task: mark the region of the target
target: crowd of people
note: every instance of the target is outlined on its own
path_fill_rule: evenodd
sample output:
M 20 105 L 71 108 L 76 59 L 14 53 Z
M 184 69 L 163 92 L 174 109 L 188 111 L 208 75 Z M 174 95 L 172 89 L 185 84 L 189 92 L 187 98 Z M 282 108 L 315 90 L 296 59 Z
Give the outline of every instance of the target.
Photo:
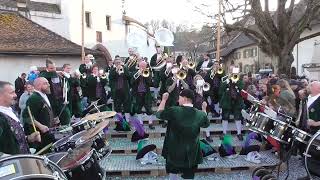
M 166 121 L 162 126 L 167 128 L 162 155 L 166 158 L 166 171 L 173 174 L 182 173 L 184 178 L 193 178 L 195 170 L 202 158 L 199 148 L 199 138 L 200 128 L 207 128 L 209 124 L 208 117 L 222 118 L 223 135 L 228 135 L 228 121 L 235 121 L 238 140 L 243 140 L 242 130 L 243 118 L 240 111 L 251 106 L 250 102 L 246 101 L 240 96 L 241 90 L 245 90 L 256 98 L 276 111 L 280 110 L 293 118 L 296 126 L 312 134 L 319 130 L 320 124 L 320 85 L 318 81 L 312 82 L 305 78 L 297 79 L 290 79 L 284 75 L 279 76 L 273 73 L 256 75 L 250 73 L 244 74 L 235 66 L 225 68 L 217 61 L 211 60 L 209 54 L 203 54 L 202 59 L 196 64 L 183 55 L 175 57 L 165 55 L 162 47 L 156 46 L 157 53 L 148 61 L 137 53 L 134 48 L 128 48 L 129 57 L 123 60 L 118 56 L 105 67 L 100 67 L 96 64 L 92 55 L 87 55 L 80 67 L 73 67 L 69 64 L 64 64 L 61 71 L 57 71 L 55 63 L 48 59 L 46 63 L 46 69 L 39 72 L 36 67 L 31 67 L 29 74 L 23 73 L 15 80 L 15 92 L 11 83 L 0 81 L 0 143 L 1 141 L 0 152 L 10 154 L 29 153 L 28 146 L 34 147 L 38 150 L 55 140 L 50 133 L 51 128 L 61 125 L 69 125 L 78 121 L 89 113 L 95 112 L 94 106 L 89 106 L 95 103 L 101 112 L 111 110 L 123 115 L 126 121 L 130 121 L 131 117 L 136 117 L 142 125 L 142 117 L 143 113 L 147 114 L 150 129 L 154 129 L 153 121 L 154 115 Z M 205 129 L 207 142 L 213 142 L 209 130 Z M 158 106 L 157 113 L 152 110 L 152 106 Z M 36 130 L 32 126 L 32 117 L 35 121 Z M 19 116 L 13 113 L 19 111 Z M 221 136 L 222 141 L 225 136 Z

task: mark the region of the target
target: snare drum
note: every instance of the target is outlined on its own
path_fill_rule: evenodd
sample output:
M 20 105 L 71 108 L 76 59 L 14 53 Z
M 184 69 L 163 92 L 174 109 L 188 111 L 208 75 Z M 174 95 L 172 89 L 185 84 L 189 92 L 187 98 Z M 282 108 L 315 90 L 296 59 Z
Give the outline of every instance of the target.
M 103 175 L 103 171 L 99 165 L 97 155 L 90 145 L 86 144 L 84 144 L 74 149 L 60 160 L 58 164 L 65 173 L 69 180 L 102 180 Z
M 257 133 L 262 133 L 264 135 L 270 135 L 270 132 L 274 127 L 273 119 L 268 116 L 265 114 L 258 112 L 252 116 L 251 121 L 249 128 L 251 130 Z
M 74 135 L 75 134 L 88 129 L 92 128 L 93 125 L 92 125 L 90 121 L 86 120 L 82 120 L 78 122 L 77 122 L 72 125 L 72 130 Z
M 305 144 L 308 144 L 310 139 L 311 139 L 312 135 L 300 129 L 296 128 L 294 128 L 293 133 L 293 138 L 298 141 Z
M 0 159 L 0 180 L 13 179 L 29 179 L 33 180 L 46 179 L 50 179 L 54 180 L 59 179 L 59 180 L 63 179 L 67 180 L 67 178 L 64 174 L 62 170 L 54 163 L 46 158 L 44 158 L 39 156 L 31 155 L 13 155 L 15 156 L 10 156 Z
M 95 150 L 99 152 L 104 148 L 105 148 L 106 144 L 102 134 L 99 134 L 91 139 L 85 141 L 83 137 L 86 135 L 87 131 L 82 131 L 70 137 L 70 141 L 77 147 L 83 144 L 90 143 Z
M 293 133 L 292 135 L 293 130 L 292 126 L 285 122 L 279 120 L 273 119 L 274 123 L 273 122 L 274 127 L 270 132 L 270 136 L 278 141 L 282 143 L 288 144 L 292 142 Z

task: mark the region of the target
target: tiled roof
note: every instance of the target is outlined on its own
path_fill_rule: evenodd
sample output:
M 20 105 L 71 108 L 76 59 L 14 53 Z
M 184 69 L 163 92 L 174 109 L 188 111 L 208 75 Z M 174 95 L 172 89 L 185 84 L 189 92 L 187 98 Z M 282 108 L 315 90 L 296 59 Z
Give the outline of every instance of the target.
M 0 11 L 0 52 L 2 54 L 14 53 L 29 54 L 56 54 L 81 55 L 81 46 L 74 43 L 51 31 L 15 12 Z M 99 52 L 85 48 L 86 53 L 99 54 Z
M 61 10 L 58 4 L 54 4 L 42 2 L 38 2 L 30 1 L 28 3 L 28 7 L 30 11 L 37 11 L 53 13 L 60 14 L 61 12 Z M 1 0 L 0 2 L 0 6 L 2 6 L 8 8 L 17 8 L 17 5 L 16 0 Z

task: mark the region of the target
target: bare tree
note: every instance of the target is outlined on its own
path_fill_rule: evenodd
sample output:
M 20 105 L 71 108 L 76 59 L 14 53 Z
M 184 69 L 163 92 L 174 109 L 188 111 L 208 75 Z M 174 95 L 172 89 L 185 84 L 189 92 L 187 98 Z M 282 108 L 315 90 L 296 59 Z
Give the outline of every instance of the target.
M 294 2 L 298 0 L 277 0 L 277 7 L 275 11 L 270 11 L 269 4 L 270 4 L 269 0 L 239 0 L 235 1 L 229 0 L 223 0 L 222 6 L 223 12 L 222 14 L 224 23 L 224 27 L 227 32 L 236 31 L 240 31 L 258 40 L 259 47 L 268 55 L 277 57 L 278 61 L 278 73 L 290 74 L 291 65 L 294 59 L 292 53 L 295 45 L 300 42 L 320 35 L 320 31 L 302 38 L 300 38 L 301 35 L 308 27 L 310 30 L 312 22 L 320 15 L 320 0 L 302 0 Z M 252 23 L 235 23 L 231 24 L 226 21 L 229 14 L 234 20 L 245 20 L 241 22 L 252 20 Z M 276 0 L 272 0 L 273 4 Z M 262 4 L 263 1 L 264 7 Z

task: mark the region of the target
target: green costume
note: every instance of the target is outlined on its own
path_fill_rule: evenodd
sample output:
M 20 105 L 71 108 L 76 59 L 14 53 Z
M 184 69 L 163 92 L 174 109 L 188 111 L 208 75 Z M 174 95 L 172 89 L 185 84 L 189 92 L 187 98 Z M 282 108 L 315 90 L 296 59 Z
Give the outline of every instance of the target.
M 238 80 L 235 84 L 230 81 L 229 83 L 225 82 L 221 83 L 221 85 L 219 91 L 220 103 L 219 101 L 220 106 L 222 109 L 222 116 L 223 120 L 228 120 L 231 113 L 233 115 L 235 120 L 240 120 L 241 118 L 241 110 L 244 106 L 244 103 L 240 93 L 244 86 L 242 81 Z
M 106 104 L 107 102 L 106 92 L 105 87 L 106 86 L 108 81 L 106 77 L 99 77 L 92 75 L 91 75 L 87 77 L 87 80 L 86 85 L 88 98 L 89 104 L 93 101 L 100 99 L 98 103 L 98 105 Z M 104 106 L 100 108 L 100 111 L 104 111 L 109 110 L 107 106 Z
M 132 87 L 133 105 L 133 113 L 141 114 L 142 112 L 142 107 L 145 107 L 147 116 L 148 115 L 152 115 L 152 109 L 151 111 L 152 101 L 152 96 L 150 90 L 151 85 L 152 87 L 152 80 L 151 76 L 147 77 L 142 77 L 144 76 L 140 75 L 141 76 L 136 79 L 132 76 L 131 81 Z
M 179 84 L 176 84 L 176 85 L 173 91 L 169 93 L 169 97 L 166 103 L 166 108 L 177 105 L 180 92 L 184 89 L 182 84 L 181 81 L 182 80 L 179 80 Z M 166 83 L 166 91 L 168 91 L 168 89 L 174 82 L 172 75 L 172 74 L 167 78 Z
M 137 67 L 137 61 L 129 67 L 126 66 L 128 70 L 130 73 L 130 75 L 133 75 L 136 70 L 137 70 L 136 65 Z M 125 64 L 127 64 L 127 63 L 130 59 L 130 57 L 129 57 L 125 59 Z
M 34 92 L 27 101 L 26 106 L 30 108 L 32 116 L 33 116 L 35 120 L 46 126 L 50 128 L 54 126 L 54 117 L 53 112 L 51 107 L 43 98 L 38 92 Z M 29 134 L 30 134 L 34 132 L 34 131 L 30 117 L 28 111 L 27 107 L 23 112 L 23 116 L 24 122 L 25 122 L 24 127 L 28 135 Z M 41 134 L 41 143 L 40 145 L 36 145 L 36 148 L 39 150 L 44 147 L 50 143 L 55 141 L 54 136 L 48 132 L 47 133 Z M 38 129 L 36 130 L 40 132 Z
M 81 108 L 81 101 L 79 93 L 80 89 L 80 79 L 76 78 L 77 77 L 72 77 L 70 83 L 70 93 L 71 97 L 69 102 L 69 106 L 72 116 L 73 114 L 76 118 L 80 118 L 82 113 Z
M 311 119 L 317 122 L 320 121 L 320 97 L 318 97 L 308 108 L 309 115 L 309 119 Z M 317 127 L 311 126 L 310 129 L 311 134 L 313 134 L 317 132 L 320 128 L 319 126 Z
M 202 156 L 200 148 L 199 136 L 200 132 L 200 128 L 205 128 L 209 126 L 209 121 L 205 113 L 193 107 L 181 106 L 176 106 L 165 109 L 165 110 L 156 113 L 157 118 L 167 120 L 168 124 L 167 130 L 163 146 L 162 155 L 166 160 L 166 164 L 167 173 L 180 173 L 178 172 L 187 173 L 189 169 L 189 171 L 193 171 L 202 160 Z
M 111 90 L 112 99 L 114 100 L 114 108 L 116 112 L 121 112 L 130 113 L 131 111 L 131 101 L 129 89 L 130 76 L 129 72 L 127 68 L 123 68 L 124 72 L 120 74 L 116 72 L 116 68 L 112 68 L 110 71 L 109 78 Z
M 88 64 L 88 66 L 84 64 L 82 64 L 79 66 L 79 70 L 82 75 L 80 78 L 80 84 L 82 91 L 82 93 L 83 97 L 87 97 L 87 87 L 86 89 L 87 77 L 92 73 L 91 66 L 92 68 L 91 64 L 90 67 Z
M 54 113 L 55 117 L 59 116 L 60 124 L 63 125 L 68 125 L 70 122 L 71 114 L 67 104 L 66 105 L 64 104 L 63 93 L 64 82 L 68 83 L 67 88 L 68 86 L 68 94 L 70 94 L 70 87 L 67 79 L 67 81 L 62 80 L 65 78 L 59 76 L 56 72 L 52 72 L 42 71 L 39 76 L 47 79 L 50 85 L 51 94 L 47 95 L 49 100 L 51 104 L 52 109 Z

